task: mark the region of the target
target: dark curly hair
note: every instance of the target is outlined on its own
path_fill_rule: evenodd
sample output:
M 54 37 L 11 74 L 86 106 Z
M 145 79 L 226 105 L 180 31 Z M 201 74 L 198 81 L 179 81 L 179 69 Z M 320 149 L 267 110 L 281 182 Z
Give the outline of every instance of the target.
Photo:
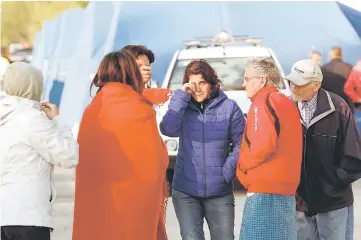
M 137 58 L 142 55 L 146 55 L 148 59 L 150 64 L 151 64 L 154 62 L 155 58 L 154 53 L 149 49 L 142 45 L 128 45 L 122 48 L 122 49 L 130 52 Z
M 211 91 L 210 98 L 214 98 L 218 96 L 220 91 L 221 81 L 218 77 L 216 72 L 215 71 L 204 59 L 199 59 L 201 60 L 194 60 L 188 64 L 185 70 L 184 78 L 183 80 L 183 84 L 188 83 L 191 75 L 202 75 L 202 77 L 206 82 L 210 84 L 212 88 Z

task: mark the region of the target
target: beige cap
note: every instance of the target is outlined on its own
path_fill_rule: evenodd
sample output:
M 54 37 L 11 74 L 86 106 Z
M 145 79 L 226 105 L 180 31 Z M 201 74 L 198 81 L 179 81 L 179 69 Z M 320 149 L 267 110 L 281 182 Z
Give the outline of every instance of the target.
M 287 80 L 298 86 L 302 86 L 307 84 L 312 81 L 320 82 L 321 83 L 323 79 L 323 75 L 321 70 L 319 66 L 311 59 L 305 59 L 307 60 L 302 60 L 295 63 L 292 67 L 291 73 L 283 78 Z

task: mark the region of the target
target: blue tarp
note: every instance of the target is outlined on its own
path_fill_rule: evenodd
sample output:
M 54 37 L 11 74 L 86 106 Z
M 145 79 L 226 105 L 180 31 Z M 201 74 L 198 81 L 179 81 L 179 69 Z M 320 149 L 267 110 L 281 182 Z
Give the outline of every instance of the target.
M 235 35 L 248 35 L 264 37 L 264 45 L 272 48 L 278 56 L 286 72 L 290 69 L 292 63 L 307 56 L 308 52 L 315 48 L 323 52 L 326 59 L 330 47 L 337 45 L 343 48 L 346 60 L 353 63 L 361 57 L 361 44 L 359 36 L 350 24 L 336 2 L 155 2 L 151 4 L 147 2 L 123 2 L 121 13 L 117 27 L 118 34 L 115 43 L 114 50 L 118 49 L 127 44 L 145 44 L 156 53 L 156 61 L 153 66 L 154 74 L 154 79 L 162 81 L 172 55 L 177 48 L 182 48 L 184 40 L 193 39 L 197 37 L 214 36 L 222 27 Z
M 78 44 L 79 36 L 83 29 L 85 24 L 87 24 L 85 21 L 85 9 L 78 9 L 70 9 L 64 12 L 62 16 L 61 22 L 59 27 L 60 29 L 58 37 L 54 39 L 55 44 L 55 48 L 53 58 L 69 58 L 73 56 Z
M 41 69 L 44 70 L 44 63 L 46 56 L 49 56 L 49 52 L 51 51 L 51 43 L 54 42 L 53 39 L 53 35 L 56 28 L 55 27 L 55 21 L 53 20 L 48 20 L 44 22 L 44 23 L 41 30 L 38 32 L 35 38 L 33 45 L 32 64 Z
M 49 67 L 49 78 L 45 87 L 45 93 L 43 96 L 44 100 L 48 100 L 55 104 L 59 107 L 61 105 L 63 92 L 66 82 L 72 66 L 77 64 L 74 60 L 74 52 L 76 51 L 78 44 L 79 36 L 84 26 L 84 19 L 85 13 L 84 9 L 69 9 L 63 13 L 59 27 L 60 31 L 58 37 L 55 41 L 55 47 L 54 52 L 52 57 L 48 59 L 47 63 Z M 54 72 L 53 69 L 57 69 Z
M 45 54 L 44 59 L 48 59 L 52 57 L 55 51 L 57 40 L 62 30 L 61 27 L 62 19 L 63 15 L 57 15 L 54 20 L 50 21 L 46 21 L 44 24 L 44 28 L 48 31 L 44 34 L 44 44 Z
M 37 32 L 33 42 L 34 49 L 33 47 L 32 58 L 31 63 L 38 68 L 42 69 L 42 67 L 44 56 L 44 48 L 42 43 L 43 41 L 43 33 L 44 29 L 42 29 L 42 31 Z
M 74 50 L 73 56 L 70 60 L 72 66 L 63 89 L 62 101 L 60 106 L 60 110 L 69 123 L 79 122 L 84 109 L 91 99 L 89 90 L 90 88 L 92 74 L 96 72 L 101 58 L 112 49 L 105 50 L 109 32 L 112 31 L 111 26 L 111 22 L 113 18 L 119 15 L 119 8 L 116 7 L 121 3 L 103 2 L 90 2 L 85 11 L 83 29 L 78 37 L 77 46 Z M 116 11 L 116 14 L 112 14 Z
M 59 70 L 55 64 L 51 64 L 57 59 L 53 56 L 56 48 L 57 42 L 56 40 L 58 39 L 61 31 L 62 15 L 58 15 L 54 20 L 45 22 L 43 28 L 44 32 L 42 34 L 40 47 L 44 49 L 42 51 L 43 55 L 41 61 L 39 61 L 44 75 L 44 86 L 43 99 L 48 101 L 48 98 L 46 97 L 49 85 L 54 78 L 57 74 L 58 70 Z
M 42 58 L 37 56 L 38 48 L 44 48 L 43 58 L 50 62 L 49 67 L 54 72 L 66 72 L 65 76 L 61 76 L 57 73 L 51 76 L 52 80 L 64 83 L 62 93 L 60 106 L 62 113 L 70 123 L 79 122 L 83 110 L 90 100 L 89 93 L 91 74 L 95 73 L 101 59 L 107 52 L 117 50 L 128 44 L 142 44 L 153 50 L 156 56 L 156 60 L 152 67 L 153 73 L 153 78 L 161 83 L 163 79 L 171 59 L 175 51 L 182 48 L 185 40 L 189 40 L 199 37 L 212 37 L 224 28 L 234 35 L 248 35 L 264 37 L 264 45 L 272 48 L 279 58 L 286 73 L 294 62 L 307 57 L 308 52 L 314 49 L 320 50 L 323 54 L 326 62 L 328 49 L 335 45 L 343 47 L 345 60 L 353 64 L 356 60 L 361 59 L 360 21 L 358 17 L 361 13 L 335 2 L 299 2 L 145 2 L 90 2 L 86 9 L 73 14 L 63 14 L 63 24 L 56 24 L 57 18 L 52 23 L 52 30 L 48 30 L 45 38 L 43 30 L 35 42 L 35 59 Z M 47 87 L 45 95 L 49 95 L 51 88 Z M 49 22 L 43 25 L 45 29 L 49 28 Z M 61 34 L 55 34 L 56 29 Z M 67 61 L 67 65 L 60 62 Z
M 360 38 L 361 38 L 361 12 L 358 11 L 352 8 L 338 2 L 339 7 L 349 21 L 352 26 Z

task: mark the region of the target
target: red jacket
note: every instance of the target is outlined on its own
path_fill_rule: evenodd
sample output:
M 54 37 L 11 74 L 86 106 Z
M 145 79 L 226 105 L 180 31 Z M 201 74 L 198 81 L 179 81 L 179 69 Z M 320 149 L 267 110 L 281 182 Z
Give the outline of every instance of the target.
M 348 96 L 348 97 L 352 99 L 353 102 L 357 103 L 361 103 L 361 71 L 355 68 L 353 68 L 348 77 L 344 86 L 344 91 Z
M 246 129 L 243 139 L 239 159 L 237 171 L 237 176 L 243 186 L 247 188 L 249 192 L 253 192 L 286 195 L 295 195 L 300 180 L 302 156 L 302 129 L 299 112 L 293 101 L 273 87 L 266 86 L 256 94 L 252 100 L 253 102 L 248 112 Z

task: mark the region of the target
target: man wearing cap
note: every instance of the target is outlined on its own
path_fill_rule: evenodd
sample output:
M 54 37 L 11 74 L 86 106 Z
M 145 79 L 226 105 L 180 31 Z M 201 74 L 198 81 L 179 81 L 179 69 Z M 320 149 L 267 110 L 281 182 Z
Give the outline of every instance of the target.
M 292 97 L 299 109 L 303 128 L 303 153 L 301 179 L 297 192 L 297 240 L 348 240 L 353 239 L 354 214 L 353 205 L 354 200 L 351 183 L 361 178 L 361 140 L 352 112 L 344 99 L 321 88 L 323 77 L 320 67 L 314 61 L 307 59 L 295 63 L 290 74 L 284 78 L 291 82 Z

